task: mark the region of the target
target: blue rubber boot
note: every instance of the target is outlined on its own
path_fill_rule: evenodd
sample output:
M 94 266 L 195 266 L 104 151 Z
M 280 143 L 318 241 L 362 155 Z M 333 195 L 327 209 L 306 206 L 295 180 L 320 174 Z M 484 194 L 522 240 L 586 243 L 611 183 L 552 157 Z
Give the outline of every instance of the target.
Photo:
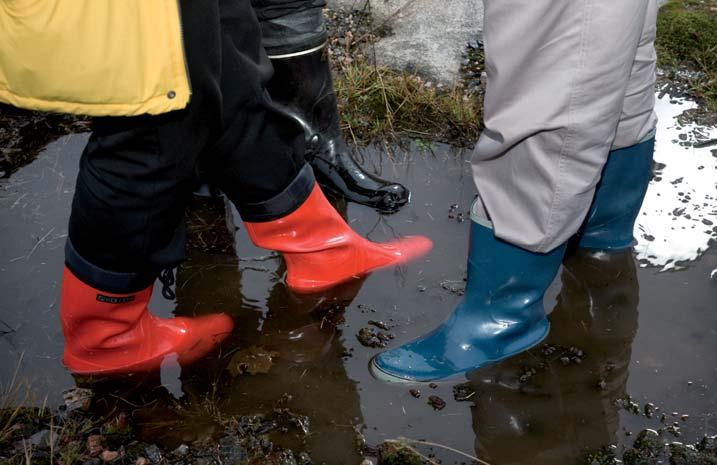
M 579 236 L 578 247 L 582 248 L 609 251 L 626 249 L 632 247 L 634 243 L 633 233 L 634 225 L 643 201 L 650 179 L 655 140 L 652 138 L 639 144 L 611 151 L 604 167 L 601 179 L 597 187 L 594 199 Z
M 544 293 L 558 272 L 567 246 L 563 245 L 547 254 L 532 253 L 495 238 L 491 229 L 472 221 L 471 226 L 467 284 L 464 299 L 445 322 L 432 332 L 404 345 L 377 355 L 371 362 L 371 372 L 379 379 L 396 382 L 425 382 L 448 378 L 506 358 L 530 348 L 542 341 L 550 329 L 543 306 Z

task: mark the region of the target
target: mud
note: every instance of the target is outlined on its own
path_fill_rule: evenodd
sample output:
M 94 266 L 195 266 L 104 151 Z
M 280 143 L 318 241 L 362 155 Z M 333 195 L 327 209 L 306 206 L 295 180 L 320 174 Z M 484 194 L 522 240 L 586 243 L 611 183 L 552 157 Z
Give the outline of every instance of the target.
M 580 254 L 569 257 L 545 299 L 553 328 L 544 345 L 505 362 L 468 375 L 467 379 L 429 386 L 388 385 L 372 378 L 366 366 L 377 349 L 363 347 L 355 335 L 363 328 L 385 331 L 368 321 L 387 323 L 395 337 L 386 343 L 390 347 L 419 335 L 441 322 L 462 297 L 469 221 L 456 222 L 456 215 L 469 209 L 474 193 L 465 154 L 437 144 L 429 150 L 397 149 L 386 152 L 369 146 L 360 157 L 371 170 L 401 181 L 413 189 L 411 204 L 395 215 L 380 215 L 363 206 L 336 204 L 357 231 L 376 241 L 419 232 L 432 237 L 436 247 L 424 260 L 378 272 L 319 296 L 293 295 L 282 283 L 285 270 L 280 257 L 252 246 L 235 211 L 223 203 L 195 204 L 188 214 L 192 228 L 188 261 L 177 271 L 176 301 L 167 301 L 156 291 L 150 307 L 160 316 L 201 314 L 222 310 L 234 317 L 237 329 L 217 352 L 202 363 L 182 371 L 168 366 L 153 378 L 110 381 L 106 391 L 131 403 L 134 425 L 144 443 L 157 445 L 165 453 L 204 438 L 223 439 L 226 418 L 274 415 L 275 409 L 290 411 L 294 422 L 266 433 L 275 449 L 306 453 L 317 463 L 357 465 L 383 441 L 398 438 L 430 440 L 413 446 L 422 454 L 446 464 L 471 462 L 459 451 L 492 464 L 573 465 L 591 452 L 607 446 L 618 458 L 633 447 L 634 439 L 646 428 L 661 430 L 663 443 L 697 444 L 704 435 L 717 435 L 717 278 L 717 255 L 712 238 L 693 259 L 680 260 L 681 270 L 665 272 L 647 262 L 637 263 L 630 254 L 609 257 Z M 0 182 L 0 292 L 2 296 L 0 350 L 7 355 L 0 360 L 0 379 L 6 385 L 20 362 L 18 377 L 32 387 L 28 403 L 60 405 L 63 391 L 77 383 L 61 366 L 62 338 L 56 314 L 67 220 L 79 156 L 87 135 L 70 135 L 53 142 L 31 163 Z M 253 347 L 263 353 L 256 371 L 231 375 L 231 360 Z M 715 211 L 707 197 L 694 197 L 703 212 Z M 427 404 L 432 395 L 446 403 L 440 411 Z M 668 165 L 685 161 L 677 150 L 675 157 L 660 162 Z M 423 391 L 418 400 L 409 389 Z M 655 241 L 669 239 L 656 232 Z
M 48 143 L 63 135 L 90 131 L 89 121 L 85 118 L 70 115 L 50 114 L 17 109 L 4 104 L 0 104 L 0 178 L 7 177 L 19 168 L 31 162 Z

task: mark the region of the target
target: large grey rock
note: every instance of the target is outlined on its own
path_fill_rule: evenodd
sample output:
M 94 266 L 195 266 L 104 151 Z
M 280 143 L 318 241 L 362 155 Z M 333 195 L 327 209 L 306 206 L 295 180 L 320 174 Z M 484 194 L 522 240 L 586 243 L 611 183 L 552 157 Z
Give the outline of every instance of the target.
M 353 8 L 363 8 L 366 1 L 370 2 L 371 12 L 377 25 L 387 23 L 393 30 L 393 35 L 383 38 L 376 43 L 376 60 L 378 64 L 399 70 L 407 69 L 448 85 L 452 84 L 458 76 L 462 53 L 467 42 L 481 33 L 483 21 L 483 7 L 482 0 L 449 0 L 444 2 L 433 0 L 329 0 L 329 7 L 342 9 Z

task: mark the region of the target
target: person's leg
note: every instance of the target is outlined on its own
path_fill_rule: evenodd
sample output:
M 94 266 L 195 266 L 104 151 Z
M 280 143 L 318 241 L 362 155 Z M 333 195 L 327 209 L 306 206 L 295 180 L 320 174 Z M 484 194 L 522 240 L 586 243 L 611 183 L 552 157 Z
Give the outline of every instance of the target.
M 193 91 L 191 101 L 186 109 L 162 115 L 120 118 L 99 118 L 94 121 L 94 130 L 82 156 L 70 221 L 62 293 L 61 316 L 65 338 L 65 364 L 73 371 L 80 373 L 106 373 L 149 370 L 157 368 L 167 353 L 177 353 L 181 362 L 189 362 L 204 354 L 232 328 L 227 316 L 217 315 L 194 319 L 159 320 L 147 312 L 153 282 L 161 271 L 175 267 L 184 257 L 184 235 L 183 210 L 190 191 L 196 160 L 205 145 L 221 131 L 221 98 L 217 84 L 220 68 L 219 16 L 216 5 L 196 3 L 188 0 L 182 2 L 185 50 Z
M 590 207 L 594 192 L 615 137 L 650 0 L 623 1 L 561 0 L 486 0 L 484 39 L 488 77 L 484 108 L 485 128 L 474 151 L 473 172 L 479 196 L 473 208 L 467 282 L 465 298 L 448 320 L 432 333 L 375 357 L 372 366 L 377 376 L 391 380 L 431 380 L 452 376 L 505 358 L 540 343 L 550 328 L 541 302 L 545 291 L 559 270 L 568 239 L 577 232 Z
M 298 292 L 319 291 L 364 274 L 376 268 L 399 263 L 424 253 L 430 248 L 430 241 L 424 238 L 405 238 L 389 244 L 374 244 L 356 234 L 328 202 L 317 185 L 311 168 L 303 158 L 305 142 L 301 126 L 274 105 L 265 88 L 271 76 L 271 65 L 262 46 L 258 22 L 247 0 L 222 1 L 223 54 L 222 59 L 223 133 L 203 161 L 211 182 L 221 189 L 236 206 L 255 245 L 282 252 L 287 264 L 287 286 Z M 237 76 L 243 77 L 238 86 Z
M 651 175 L 656 123 L 657 119 L 654 109 L 655 99 L 655 88 L 656 54 L 654 46 L 656 35 L 657 0 L 649 0 L 643 32 L 634 62 L 615 139 L 606 163 L 590 209 L 579 235 L 578 247 L 614 251 L 632 247 L 634 241 L 633 234 L 634 224 L 645 196 Z
M 396 210 L 409 201 L 409 191 L 401 184 L 387 181 L 365 171 L 354 159 L 349 148 L 341 135 L 339 115 L 326 48 L 327 36 L 322 9 L 325 5 L 325 0 L 251 0 L 261 24 L 264 46 L 274 66 L 275 72 L 273 79 L 268 83 L 268 89 L 274 101 L 282 105 L 290 115 L 302 124 L 308 144 L 305 157 L 312 166 L 319 184 L 328 192 L 345 197 L 349 200 L 389 212 Z

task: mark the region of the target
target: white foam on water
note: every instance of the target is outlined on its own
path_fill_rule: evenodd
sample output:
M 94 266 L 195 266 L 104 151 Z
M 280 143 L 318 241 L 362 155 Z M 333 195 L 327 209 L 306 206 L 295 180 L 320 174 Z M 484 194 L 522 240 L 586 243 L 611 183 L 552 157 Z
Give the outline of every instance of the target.
M 694 148 L 693 143 L 717 138 L 717 127 L 705 127 L 694 124 L 681 125 L 676 118 L 685 111 L 697 107 L 694 101 L 664 96 L 656 100 L 656 111 L 659 119 L 656 136 L 656 145 L 654 159 L 658 164 L 636 223 L 634 232 L 637 242 L 635 249 L 643 267 L 650 265 L 661 267 L 661 271 L 684 268 L 685 263 L 696 259 L 708 249 L 711 241 L 717 241 L 717 146 Z

